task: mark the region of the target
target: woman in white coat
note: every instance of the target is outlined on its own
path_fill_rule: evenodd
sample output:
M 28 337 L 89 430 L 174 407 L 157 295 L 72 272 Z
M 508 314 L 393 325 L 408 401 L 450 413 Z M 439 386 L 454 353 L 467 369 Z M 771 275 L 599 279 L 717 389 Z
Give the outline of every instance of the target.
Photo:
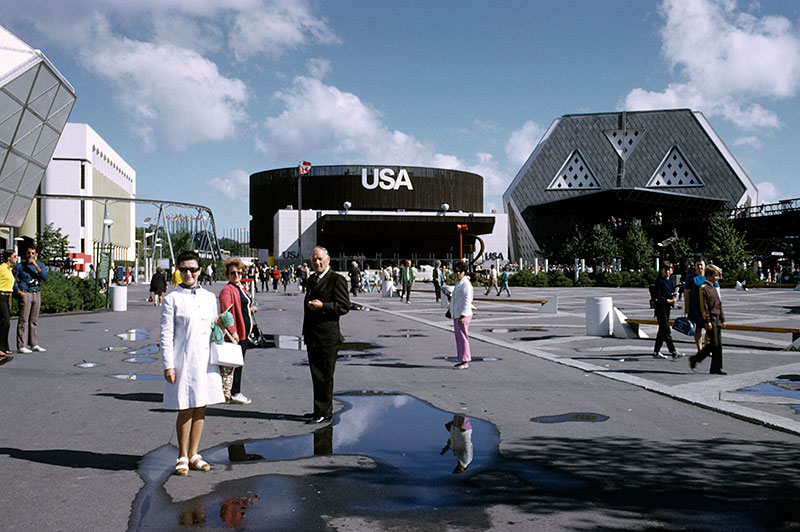
M 381 293 L 382 297 L 391 297 L 394 290 L 393 276 L 391 264 L 383 269 L 382 276 L 382 280 Z
M 161 344 L 165 380 L 164 409 L 178 411 L 176 425 L 179 453 L 175 471 L 176 475 L 187 475 L 190 468 L 199 471 L 208 471 L 210 466 L 198 452 L 204 421 L 206 405 L 224 402 L 221 379 L 218 366 L 209 364 L 209 348 L 212 324 L 218 319 L 216 296 L 198 285 L 200 269 L 200 260 L 198 255 L 190 251 L 179 254 L 177 261 L 182 281 L 176 289 L 163 298 L 161 321 Z
M 457 261 L 453 267 L 457 280 L 450 303 L 450 310 L 454 323 L 454 329 L 458 358 L 458 363 L 453 367 L 457 369 L 468 369 L 471 358 L 468 331 L 472 316 L 473 288 L 470 279 L 466 274 L 466 264 L 462 261 Z

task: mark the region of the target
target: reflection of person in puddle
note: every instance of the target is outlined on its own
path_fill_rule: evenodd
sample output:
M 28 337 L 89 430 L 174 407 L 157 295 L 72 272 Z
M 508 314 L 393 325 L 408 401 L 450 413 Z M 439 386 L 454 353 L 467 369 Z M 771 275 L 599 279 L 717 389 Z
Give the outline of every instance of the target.
M 224 402 L 222 383 L 218 366 L 210 364 L 209 357 L 210 331 L 215 319 L 222 325 L 217 313 L 217 305 L 215 295 L 199 286 L 200 258 L 195 252 L 185 251 L 180 254 L 177 261 L 183 279 L 178 288 L 164 297 L 160 324 L 165 383 L 164 396 L 164 409 L 178 411 L 176 426 L 179 454 L 175 470 L 176 475 L 187 475 L 190 468 L 199 471 L 208 471 L 210 466 L 198 452 L 204 421 L 206 405 Z
M 440 454 L 444 455 L 447 451 L 451 449 L 457 460 L 457 465 L 453 471 L 453 474 L 458 474 L 464 472 L 473 459 L 473 447 L 471 439 L 472 433 L 472 427 L 468 417 L 458 415 L 454 415 L 453 420 L 446 423 L 445 427 L 450 433 L 447 443 Z
M 249 498 L 234 498 L 226 499 L 223 503 L 220 510 L 220 517 L 223 523 L 228 527 L 234 528 L 242 526 L 245 514 L 245 511 L 252 502 L 260 499 L 257 494 Z

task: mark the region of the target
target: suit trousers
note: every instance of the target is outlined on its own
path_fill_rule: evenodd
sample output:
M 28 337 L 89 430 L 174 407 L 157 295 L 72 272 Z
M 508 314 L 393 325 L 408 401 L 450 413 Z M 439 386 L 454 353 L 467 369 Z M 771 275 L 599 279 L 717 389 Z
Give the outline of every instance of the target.
M 40 291 L 21 291 L 22 298 L 19 302 L 19 318 L 17 332 L 17 350 L 26 346 L 26 341 L 28 341 L 30 347 L 38 345 L 37 332 L 38 319 L 40 308 Z
M 333 415 L 333 401 L 332 397 L 334 386 L 334 374 L 337 355 L 340 348 L 340 344 L 326 346 L 307 346 L 308 358 L 312 380 L 314 401 L 313 412 L 314 416 L 323 416 L 328 417 Z
M 411 291 L 412 283 L 409 281 L 403 281 L 402 285 L 403 289 L 403 294 L 407 302 L 409 301 Z

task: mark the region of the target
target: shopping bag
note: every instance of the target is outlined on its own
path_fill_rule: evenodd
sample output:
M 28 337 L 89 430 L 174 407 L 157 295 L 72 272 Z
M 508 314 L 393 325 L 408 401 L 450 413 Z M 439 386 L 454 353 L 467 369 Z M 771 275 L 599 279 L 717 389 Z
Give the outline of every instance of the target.
M 691 321 L 688 317 L 684 316 L 675 319 L 672 327 L 675 331 L 679 332 L 688 336 L 694 336 L 696 328 L 695 323 Z

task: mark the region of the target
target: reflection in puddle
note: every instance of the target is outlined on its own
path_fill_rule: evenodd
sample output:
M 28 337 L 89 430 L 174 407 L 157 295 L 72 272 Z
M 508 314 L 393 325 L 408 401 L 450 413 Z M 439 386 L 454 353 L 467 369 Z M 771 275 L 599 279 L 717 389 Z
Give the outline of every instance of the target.
M 148 363 L 156 361 L 157 359 L 153 357 L 148 357 L 144 356 L 146 357 L 129 357 L 122 360 L 123 362 L 134 363 Z
M 757 395 L 792 398 L 796 399 L 800 399 L 800 382 L 789 380 L 776 380 L 755 385 L 735 390 L 734 393 Z
M 340 351 L 337 355 L 337 361 L 344 362 L 349 360 L 360 359 L 369 359 L 381 357 L 384 355 L 377 353 L 343 353 Z M 304 361 L 296 362 L 291 365 L 295 366 L 309 366 L 309 362 L 305 359 Z
M 499 333 L 527 332 L 534 331 L 543 331 L 548 329 L 544 327 L 538 327 L 532 326 L 530 327 L 501 328 L 490 328 L 484 329 L 484 332 Z
M 146 355 L 155 354 L 159 353 L 160 349 L 159 344 L 148 344 L 146 346 L 129 351 L 127 354 L 134 355 Z
M 110 346 L 106 347 L 100 348 L 101 351 L 110 351 L 114 352 L 119 351 L 124 351 L 130 348 L 122 346 L 121 346 Z
M 264 348 L 274 348 L 292 350 L 305 350 L 306 348 L 302 338 L 303 337 L 291 335 L 263 334 L 261 335 L 265 342 Z
M 800 405 L 788 405 L 789 407 L 793 409 L 795 414 L 800 414 Z
M 340 348 L 340 353 L 343 351 L 366 351 L 376 349 L 384 347 L 383 346 L 366 342 L 343 342 Z
M 601 414 L 581 412 L 577 412 L 575 413 L 568 413 L 560 415 L 548 416 L 542 416 L 530 419 L 531 421 L 539 423 L 552 423 L 575 422 L 603 422 L 609 419 L 609 417 Z
M 91 362 L 83 361 L 82 363 L 74 364 L 75 367 L 86 369 L 87 368 L 92 368 L 102 366 L 105 364 L 95 362 Z
M 138 380 L 157 381 L 165 379 L 162 375 L 140 374 L 110 374 L 109 377 L 121 380 L 129 380 L 131 381 Z
M 134 333 L 145 333 L 145 334 L 150 332 L 150 329 L 129 329 L 125 332 Z
M 473 356 L 469 362 L 486 362 L 499 361 L 503 359 L 496 357 L 487 357 Z M 455 363 L 459 362 L 458 358 L 454 356 L 447 357 L 443 356 L 435 357 L 434 356 L 434 360 L 444 360 L 450 362 Z
M 335 415 L 333 424 L 306 434 L 223 445 L 202 451 L 203 457 L 214 465 L 215 480 L 189 498 L 184 499 L 186 481 L 172 478 L 176 449 L 165 445 L 143 457 L 137 469 L 145 484 L 133 503 L 129 530 L 171 530 L 182 515 L 193 522 L 202 516 L 204 529 L 219 529 L 225 527 L 232 508 L 237 529 L 246 530 L 289 530 L 329 530 L 331 519 L 348 518 L 374 523 L 370 529 L 386 529 L 380 519 L 396 524 L 398 519 L 431 519 L 431 524 L 418 522 L 416 529 L 443 529 L 441 524 L 472 523 L 479 528 L 487 529 L 486 510 L 495 501 L 497 485 L 507 485 L 526 492 L 525 500 L 538 491 L 586 490 L 587 483 L 541 467 L 534 462 L 501 458 L 498 451 L 499 439 L 497 428 L 485 421 L 445 412 L 408 395 L 364 391 L 336 395 L 336 400 L 345 406 Z M 269 474 L 282 464 L 297 473 Z M 324 461 L 314 459 L 325 455 Z
M 368 312 L 373 310 L 369 307 L 358 303 L 351 302 L 350 306 L 350 310 L 359 311 L 363 311 Z
M 138 332 L 128 331 L 128 332 L 116 334 L 115 336 L 124 340 L 132 341 L 136 341 L 145 340 L 149 339 L 149 335 L 142 332 Z
M 259 305 L 259 310 L 263 312 L 266 311 L 278 312 L 282 312 L 286 310 L 282 308 L 268 308 L 260 307 Z
M 396 334 L 390 335 L 391 334 L 380 335 L 377 337 L 384 338 L 416 338 L 427 337 L 427 335 L 416 333 L 405 332 L 407 333 Z

